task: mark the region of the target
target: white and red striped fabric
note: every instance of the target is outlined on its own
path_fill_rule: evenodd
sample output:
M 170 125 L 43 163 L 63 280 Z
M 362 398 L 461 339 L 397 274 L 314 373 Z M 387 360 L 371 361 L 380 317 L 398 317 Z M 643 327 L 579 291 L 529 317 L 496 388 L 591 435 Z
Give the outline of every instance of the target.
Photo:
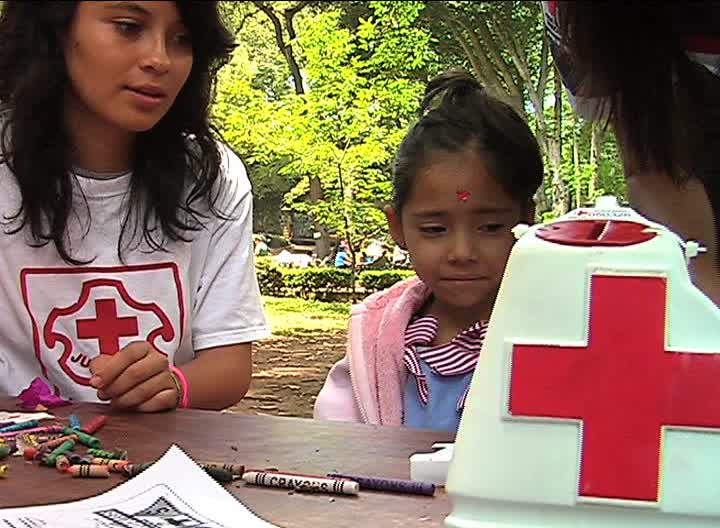
M 427 315 L 415 319 L 408 325 L 405 335 L 405 351 L 403 359 L 404 364 L 410 373 L 415 377 L 418 390 L 418 396 L 423 405 L 427 404 L 429 397 L 429 392 L 427 380 L 421 368 L 420 360 L 424 361 L 437 375 L 450 376 L 468 373 L 474 370 L 479 356 L 488 326 L 488 321 L 479 321 L 459 334 L 448 343 L 434 346 L 430 346 L 437 334 L 439 324 L 435 316 Z M 457 411 L 463 410 L 469 386 L 463 393 L 457 404 Z

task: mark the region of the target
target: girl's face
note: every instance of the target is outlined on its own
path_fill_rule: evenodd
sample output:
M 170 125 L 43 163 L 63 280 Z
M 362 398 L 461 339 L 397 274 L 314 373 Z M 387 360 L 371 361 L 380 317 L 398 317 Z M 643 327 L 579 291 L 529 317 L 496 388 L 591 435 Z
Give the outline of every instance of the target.
M 417 275 L 429 286 L 434 295 L 433 312 L 439 315 L 459 310 L 472 312 L 477 319 L 488 317 L 496 296 L 514 240 L 510 229 L 519 222 L 528 220 L 521 217 L 521 207 L 500 185 L 480 156 L 473 150 L 468 149 L 459 153 L 435 153 L 427 165 L 416 175 L 410 195 L 399 216 L 393 211 L 389 211 L 388 218 L 394 240 L 407 248 Z
M 118 130 L 126 132 L 139 132 L 148 130 L 155 126 L 169 110 L 189 76 L 193 63 L 193 52 L 190 36 L 181 19 L 174 1 L 84 1 L 79 4 L 65 44 L 64 54 L 70 83 L 66 110 L 74 121 L 93 126 L 93 130 Z

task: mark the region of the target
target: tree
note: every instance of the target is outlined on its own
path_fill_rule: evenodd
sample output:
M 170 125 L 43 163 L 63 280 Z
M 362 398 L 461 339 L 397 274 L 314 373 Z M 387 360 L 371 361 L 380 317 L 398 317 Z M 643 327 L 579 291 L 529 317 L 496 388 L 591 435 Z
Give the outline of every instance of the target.
M 385 218 L 380 205 L 389 202 L 391 191 L 390 163 L 417 106 L 423 83 L 400 75 L 425 67 L 430 56 L 418 50 L 418 39 L 402 39 L 401 34 L 416 33 L 413 24 L 419 12 L 413 2 L 393 4 L 392 12 L 387 9 L 389 2 L 371 2 L 372 16 L 362 20 L 356 32 L 340 26 L 341 11 L 328 10 L 313 17 L 303 28 L 299 41 L 308 78 L 308 91 L 298 98 L 286 142 L 296 154 L 287 170 L 316 176 L 322 184 L 325 200 L 307 203 L 308 182 L 304 179 L 285 199 L 296 210 L 309 212 L 318 222 L 328 227 L 340 237 L 348 241 L 353 258 L 366 239 L 386 232 Z M 415 56 L 414 67 L 405 64 L 405 70 L 380 67 L 394 60 L 397 64 L 411 53 Z M 385 28 L 392 20 L 397 34 Z M 402 19 L 395 5 L 404 6 Z
M 601 134 L 599 127 L 576 120 L 554 68 L 545 39 L 539 3 L 524 1 L 502 2 L 352 1 L 344 2 L 272 2 L 264 1 L 227 3 L 228 16 L 235 28 L 248 64 L 245 76 L 232 73 L 222 76 L 217 107 L 224 131 L 233 138 L 233 143 L 250 161 L 260 211 L 267 207 L 275 217 L 281 202 L 291 209 L 311 215 L 317 231 L 349 239 L 354 251 L 365 238 L 385 229 L 379 205 L 390 198 L 390 160 L 414 115 L 427 79 L 452 66 L 463 65 L 476 75 L 489 93 L 507 102 L 523 115 L 535 130 L 546 160 L 546 176 L 538 197 L 539 210 L 546 219 L 561 214 L 571 207 L 585 204 L 603 191 L 624 194 L 624 183 L 614 140 Z
M 561 155 L 562 91 L 555 80 L 554 85 L 555 114 L 549 120 L 545 113 L 551 73 L 548 45 L 544 35 L 540 3 L 524 1 L 502 2 L 450 2 L 428 2 L 432 9 L 432 20 L 437 33 L 456 42 L 475 74 L 490 94 L 506 102 L 522 115 L 530 114 L 529 118 L 536 126 L 538 142 L 548 161 L 551 174 L 551 188 L 550 206 L 547 202 L 544 187 L 539 194 L 540 209 L 553 208 L 556 213 L 561 214 L 567 210 L 566 189 L 561 170 Z

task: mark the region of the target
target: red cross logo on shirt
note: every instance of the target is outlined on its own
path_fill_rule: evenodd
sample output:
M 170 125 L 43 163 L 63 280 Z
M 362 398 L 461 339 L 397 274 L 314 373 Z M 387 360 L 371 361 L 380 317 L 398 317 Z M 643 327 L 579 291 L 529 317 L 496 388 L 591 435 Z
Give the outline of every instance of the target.
M 512 416 L 576 419 L 582 422 L 579 486 L 580 496 L 654 502 L 658 500 L 664 428 L 668 426 L 691 428 L 698 427 L 720 429 L 720 353 L 693 353 L 666 350 L 666 279 L 660 277 L 597 276 L 592 277 L 588 345 L 584 347 L 566 347 L 547 345 L 517 345 L 513 346 L 509 408 Z
M 117 353 L 120 349 L 120 337 L 134 337 L 139 335 L 138 326 L 138 318 L 134 316 L 128 317 L 118 317 L 116 299 L 99 299 L 95 301 L 96 313 L 96 319 L 83 319 L 76 321 L 78 339 L 98 339 L 100 353 L 111 355 Z

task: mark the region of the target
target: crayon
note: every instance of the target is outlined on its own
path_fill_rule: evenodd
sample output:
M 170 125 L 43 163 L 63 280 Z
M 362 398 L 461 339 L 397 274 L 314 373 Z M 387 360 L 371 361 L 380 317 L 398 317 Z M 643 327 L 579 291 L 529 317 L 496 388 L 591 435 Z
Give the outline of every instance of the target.
M 0 478 L 7 478 L 9 471 L 9 467 L 6 465 L 0 465 Z
M 67 470 L 73 477 L 80 478 L 109 478 L 109 470 L 107 466 L 93 465 L 72 465 Z
M 34 447 L 38 447 L 39 443 L 38 436 L 33 434 L 21 434 L 23 435 L 19 435 L 20 439 L 28 446 Z
M 127 460 L 127 452 L 120 450 L 113 451 L 98 449 L 88 449 L 88 454 L 92 455 L 98 458 L 104 458 L 116 460 Z
M 10 445 L 3 443 L 4 444 L 0 444 L 0 460 L 4 459 L 5 458 L 10 455 L 11 451 L 11 449 Z
M 70 440 L 77 441 L 78 439 L 77 435 L 68 435 L 53 439 L 45 442 L 36 446 L 40 449 L 53 449 L 65 442 L 65 441 Z
M 13 455 L 17 452 L 18 452 L 18 448 L 17 443 L 15 438 L 11 438 L 5 443 L 10 449 L 10 454 Z
M 221 470 L 227 471 L 236 476 L 242 476 L 245 471 L 245 466 L 241 464 L 232 463 L 212 462 L 203 461 L 197 463 L 204 468 L 223 469 Z
M 78 430 L 73 429 L 69 428 L 64 428 L 63 432 L 68 435 L 77 435 L 79 442 L 84 445 L 90 448 L 98 449 L 101 447 L 101 443 L 99 439 L 93 436 Z
M 205 472 L 209 475 L 215 480 L 222 483 L 226 483 L 234 481 L 238 477 L 229 471 L 219 468 L 208 466 L 201 466 Z
M 331 473 L 326 476 L 333 478 L 343 478 L 355 481 L 359 484 L 361 489 L 424 495 L 432 496 L 435 492 L 435 484 L 428 482 L 400 479 L 395 479 Z
M 148 463 L 136 464 L 130 464 L 126 465 L 122 472 L 125 476 L 130 478 L 135 476 L 139 474 L 143 471 L 150 467 L 154 462 L 146 462 Z
M 65 455 L 61 455 L 57 457 L 56 461 L 55 466 L 58 471 L 62 473 L 66 471 L 70 466 L 71 465 L 69 460 L 68 459 Z
M 328 493 L 351 495 L 357 495 L 359 491 L 359 484 L 353 481 L 344 479 L 334 479 L 288 474 L 276 472 L 249 471 L 244 474 L 242 478 L 246 483 L 254 485 L 289 489 L 301 491 L 312 491 Z
M 28 447 L 24 449 L 23 454 L 24 459 L 28 461 L 33 461 L 38 453 L 38 449 L 34 447 Z
M 45 426 L 28 429 L 18 430 L 14 431 L 0 432 L 0 436 L 5 438 L 18 436 L 19 434 L 42 433 L 49 433 L 54 434 L 63 432 L 65 428 L 63 426 L 59 426 Z
M 108 417 L 104 415 L 99 415 L 94 418 L 81 429 L 87 434 L 92 435 L 96 433 L 96 432 L 106 424 Z
M 71 465 L 81 465 L 82 463 L 83 456 L 78 453 L 69 453 L 66 455 Z
M 80 420 L 78 416 L 74 414 L 70 414 L 68 418 L 70 428 L 76 430 L 82 430 L 82 425 Z
M 102 458 L 92 458 L 90 463 L 94 465 L 104 465 L 108 467 L 111 472 L 124 472 L 124 468 L 130 463 L 126 460 L 117 460 Z
M 27 429 L 31 429 L 39 427 L 40 423 L 38 420 L 30 420 L 23 422 L 6 426 L 0 429 L 0 433 L 5 433 L 25 430 Z
M 75 445 L 75 440 L 67 440 L 57 447 L 50 453 L 45 455 L 42 460 L 45 465 L 52 466 L 56 466 L 57 458 L 62 455 L 66 455 L 74 449 Z

